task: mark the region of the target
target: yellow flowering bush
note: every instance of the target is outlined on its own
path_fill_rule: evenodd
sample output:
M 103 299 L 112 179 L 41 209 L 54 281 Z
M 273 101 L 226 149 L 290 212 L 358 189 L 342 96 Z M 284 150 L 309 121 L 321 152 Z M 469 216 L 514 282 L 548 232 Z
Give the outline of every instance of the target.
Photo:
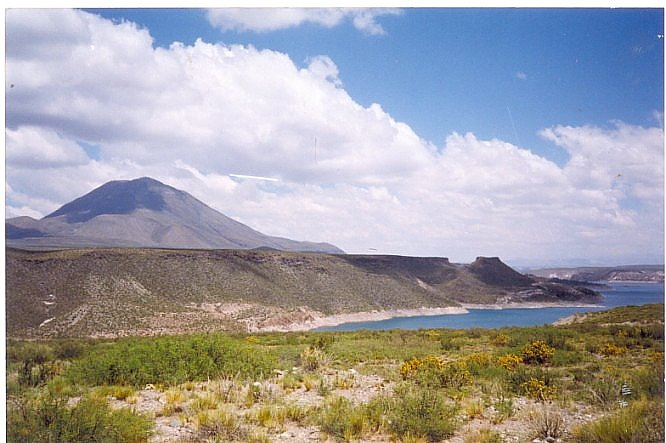
M 599 354 L 606 356 L 619 356 L 625 354 L 627 351 L 627 347 L 619 346 L 609 343 L 602 346 L 599 350 Z
M 403 363 L 400 368 L 400 374 L 405 380 L 415 373 L 422 370 L 430 368 L 437 370 L 443 369 L 446 364 L 443 358 L 436 356 L 428 356 L 421 358 L 417 358 L 415 357 Z
M 557 389 L 552 386 L 547 386 L 543 380 L 537 379 L 532 377 L 527 381 L 520 385 L 521 389 L 527 397 L 543 401 L 551 400 L 556 397 Z
M 523 361 L 522 357 L 514 354 L 506 354 L 508 355 L 501 356 L 496 359 L 497 365 L 509 371 L 515 370 Z
M 448 387 L 460 387 L 472 383 L 472 376 L 465 362 L 446 362 L 442 357 L 434 356 L 428 356 L 421 358 L 413 358 L 403 363 L 399 370 L 403 379 L 410 379 L 421 385 L 427 386 Z
M 499 346 L 497 347 L 506 346 L 509 342 L 510 338 L 506 335 L 501 333 L 498 333 L 492 337 L 490 343 L 494 346 Z
M 542 364 L 551 359 L 555 352 L 555 349 L 542 340 L 536 340 L 526 345 L 525 345 L 522 351 L 522 359 L 524 363 L 531 364 Z
M 482 367 L 487 366 L 493 363 L 493 357 L 486 353 L 475 353 L 470 355 L 465 358 L 465 362 L 468 364 L 474 364 Z

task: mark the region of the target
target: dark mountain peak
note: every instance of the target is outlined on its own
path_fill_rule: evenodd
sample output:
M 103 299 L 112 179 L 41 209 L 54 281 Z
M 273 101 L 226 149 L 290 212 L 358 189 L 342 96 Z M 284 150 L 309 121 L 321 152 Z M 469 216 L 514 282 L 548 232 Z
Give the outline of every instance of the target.
M 488 264 L 492 263 L 495 264 L 503 264 L 506 266 L 500 259 L 499 257 L 488 257 L 478 256 L 472 264 Z
M 468 266 L 469 270 L 476 275 L 482 281 L 488 284 L 509 287 L 516 287 L 529 286 L 533 281 L 528 277 L 516 271 L 504 263 L 497 257 L 477 257 L 475 261 Z
M 175 189 L 149 177 L 144 177 L 132 180 L 125 180 L 111 181 L 103 185 L 63 206 L 44 218 L 52 218 L 64 215 L 68 223 L 74 223 L 85 222 L 97 216 L 105 214 L 129 214 L 141 208 L 157 211 L 163 211 L 166 205 L 163 195 L 166 190 L 175 191 Z
M 14 246 L 23 247 L 59 248 L 82 247 L 159 247 L 193 249 L 247 249 L 262 247 L 288 251 L 302 251 L 336 253 L 345 253 L 331 244 L 297 241 L 263 234 L 219 212 L 187 193 L 148 177 L 142 177 L 131 180 L 111 181 L 72 201 L 40 220 L 17 218 L 6 220 L 6 234 Z

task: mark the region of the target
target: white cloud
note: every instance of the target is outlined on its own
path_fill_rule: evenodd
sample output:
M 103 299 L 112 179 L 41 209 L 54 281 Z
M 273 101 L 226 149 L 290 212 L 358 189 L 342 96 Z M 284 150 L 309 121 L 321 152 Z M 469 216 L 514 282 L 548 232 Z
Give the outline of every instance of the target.
M 284 53 L 238 45 L 210 44 L 199 40 L 190 46 L 175 44 L 168 48 L 153 48 L 150 34 L 128 23 L 115 24 L 81 11 L 47 10 L 8 10 L 6 25 L 7 42 L 6 81 L 16 86 L 6 91 L 7 127 L 7 215 L 44 215 L 106 181 L 150 176 L 188 192 L 222 212 L 268 234 L 333 243 L 348 251 L 447 256 L 460 261 L 473 260 L 476 255 L 498 255 L 507 259 L 566 260 L 584 257 L 618 263 L 663 255 L 663 128 L 643 127 L 617 122 L 612 128 L 555 126 L 540 133 L 569 152 L 570 160 L 563 168 L 525 149 L 500 140 L 481 140 L 473 134 L 451 134 L 440 149 L 420 138 L 409 126 L 394 119 L 378 104 L 362 107 L 345 91 L 334 61 L 323 55 L 311 58 L 306 67 L 299 67 Z M 99 155 L 91 160 L 80 147 L 81 142 L 99 146 Z M 233 179 L 233 175 L 276 178 L 280 181 Z M 53 23 L 62 23 L 63 35 L 56 33 Z
M 6 129 L 5 146 L 6 163 L 10 167 L 28 167 L 39 169 L 50 167 L 68 166 L 87 163 L 89 159 L 83 149 L 74 141 L 62 137 L 52 130 L 37 127 L 23 126 L 15 130 Z
M 338 69 L 334 62 L 327 56 L 319 55 L 308 60 L 308 69 L 313 75 L 317 76 L 321 79 L 332 83 L 338 87 L 343 86 L 338 76 Z
M 208 9 L 207 16 L 210 24 L 224 31 L 234 30 L 239 31 L 268 32 L 300 26 L 306 23 L 310 23 L 329 28 L 340 25 L 345 19 L 351 19 L 353 24 L 358 30 L 371 35 L 380 35 L 385 34 L 384 29 L 376 22 L 376 18 L 383 15 L 400 15 L 400 10 L 395 9 L 373 8 L 369 9 L 365 8 L 223 8 L 219 9 Z
M 519 71 L 515 73 L 515 77 L 520 80 L 527 80 L 528 77 L 527 74 L 521 71 Z
M 635 198 L 646 199 L 662 202 L 664 183 L 663 171 L 664 155 L 664 134 L 662 128 L 646 128 L 615 122 L 613 128 L 609 129 L 588 126 L 578 127 L 559 126 L 543 130 L 539 133 L 545 138 L 552 141 L 567 150 L 571 157 L 564 170 L 567 177 L 578 189 L 584 189 L 616 192 L 618 198 Z

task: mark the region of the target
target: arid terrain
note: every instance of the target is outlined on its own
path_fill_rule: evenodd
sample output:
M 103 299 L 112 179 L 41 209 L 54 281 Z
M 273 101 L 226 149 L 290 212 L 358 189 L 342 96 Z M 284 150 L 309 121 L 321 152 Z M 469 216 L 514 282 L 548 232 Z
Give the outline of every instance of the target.
M 451 330 L 263 333 L 232 335 L 221 333 L 105 340 L 82 340 L 8 341 L 7 400 L 9 441 L 97 441 L 101 432 L 123 442 L 315 442 L 320 441 L 492 443 L 501 442 L 662 442 L 664 438 L 664 342 L 663 303 L 591 313 L 565 325 L 518 328 Z
M 451 263 L 445 258 L 304 253 L 264 250 L 100 249 L 72 249 L 56 251 L 29 251 L 7 248 L 6 253 L 6 310 L 7 330 L 9 337 L 104 337 L 171 334 L 213 331 L 297 330 L 352 320 L 379 319 L 396 315 L 450 312 L 464 312 L 463 304 L 502 305 L 528 305 L 533 304 L 574 305 L 599 302 L 601 295 L 590 289 L 537 279 L 520 274 L 496 258 L 480 257 L 469 265 Z

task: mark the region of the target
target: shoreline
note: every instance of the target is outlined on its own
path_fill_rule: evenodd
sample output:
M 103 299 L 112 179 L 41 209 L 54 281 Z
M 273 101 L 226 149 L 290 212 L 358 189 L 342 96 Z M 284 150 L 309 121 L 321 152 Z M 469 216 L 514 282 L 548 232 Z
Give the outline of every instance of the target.
M 281 332 L 308 331 L 322 327 L 333 326 L 348 323 L 358 323 L 372 321 L 378 321 L 401 317 L 429 316 L 446 315 L 458 315 L 470 313 L 467 308 L 460 306 L 436 308 L 399 309 L 389 310 L 380 310 L 330 315 L 329 316 L 315 317 L 309 320 L 293 322 L 285 325 L 271 325 L 258 328 L 257 332 Z
M 470 310 L 476 310 L 533 309 L 566 307 L 581 308 L 591 308 L 602 307 L 598 304 L 580 303 L 563 303 L 534 302 L 530 303 L 475 304 L 464 304 L 460 306 L 437 308 L 428 308 L 380 310 L 322 316 L 313 315 L 309 319 L 280 324 L 266 325 L 254 328 L 254 332 L 281 332 L 310 331 L 322 327 L 337 326 L 341 324 L 371 322 L 406 317 L 468 314 Z
M 591 308 L 604 307 L 600 304 L 588 303 L 567 303 L 545 302 L 529 302 L 527 303 L 511 303 L 489 304 L 461 304 L 464 308 L 473 310 L 477 309 L 490 310 L 519 309 L 531 309 L 554 308 Z

